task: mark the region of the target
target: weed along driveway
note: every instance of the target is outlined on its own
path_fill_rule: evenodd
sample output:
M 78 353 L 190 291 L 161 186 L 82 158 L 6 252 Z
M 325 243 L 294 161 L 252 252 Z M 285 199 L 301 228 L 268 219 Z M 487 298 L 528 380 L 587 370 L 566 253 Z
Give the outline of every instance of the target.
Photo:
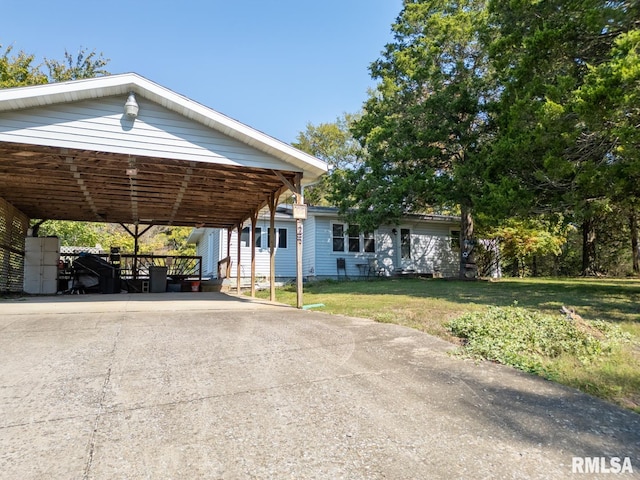
M 287 479 L 568 478 L 573 472 L 622 472 L 621 478 L 640 478 L 640 416 L 564 387 L 492 363 L 477 364 L 447 355 L 451 345 L 428 335 L 399 326 L 290 308 L 216 294 L 182 294 L 163 296 L 88 296 L 4 301 L 0 303 L 0 470 L 2 478 L 108 479 L 123 478 Z M 575 478 L 592 478 L 594 474 L 583 473 Z

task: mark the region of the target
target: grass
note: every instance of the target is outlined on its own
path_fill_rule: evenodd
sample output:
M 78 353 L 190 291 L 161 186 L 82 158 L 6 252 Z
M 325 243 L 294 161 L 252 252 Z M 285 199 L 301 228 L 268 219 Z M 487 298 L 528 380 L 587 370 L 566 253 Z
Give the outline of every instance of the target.
M 417 329 L 460 345 L 464 342 L 454 335 L 448 325 L 450 321 L 470 312 L 484 313 L 491 307 L 507 307 L 515 304 L 530 311 L 560 316 L 559 310 L 564 305 L 573 309 L 587 321 L 601 320 L 615 324 L 630 335 L 631 342 L 601 355 L 596 361 L 587 362 L 568 354 L 551 359 L 544 370 L 538 373 L 550 379 L 576 388 L 640 413 L 640 279 L 555 279 L 505 279 L 498 281 L 465 282 L 436 279 L 388 279 L 369 281 L 325 281 L 305 285 L 304 304 L 325 304 L 320 310 L 328 313 L 367 318 L 382 322 L 393 323 Z M 289 287 L 277 290 L 277 301 L 295 305 L 296 299 L 295 288 Z M 268 292 L 258 292 L 262 298 L 268 298 Z

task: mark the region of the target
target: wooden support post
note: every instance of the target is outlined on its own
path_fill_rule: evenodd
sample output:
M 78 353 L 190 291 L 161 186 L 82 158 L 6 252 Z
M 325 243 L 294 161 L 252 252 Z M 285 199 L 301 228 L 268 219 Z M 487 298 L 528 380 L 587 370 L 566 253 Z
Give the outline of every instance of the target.
M 269 200 L 270 218 L 269 237 L 270 259 L 270 301 L 274 302 L 276 301 L 275 286 L 275 221 L 276 205 L 278 198 L 275 194 L 271 194 Z
M 302 261 L 303 247 L 302 243 L 303 235 L 303 230 L 302 219 L 296 217 L 296 274 L 297 308 L 301 309 L 303 306 L 303 276 Z M 301 182 L 302 178 L 301 174 L 297 174 L 295 180 L 295 189 L 294 193 L 296 198 L 296 205 L 301 205 L 305 202 L 302 196 L 302 187 Z
M 144 229 L 140 233 L 138 223 L 135 224 L 135 229 L 133 233 L 124 223 L 119 224 L 134 238 L 134 254 L 132 268 L 132 275 L 134 280 L 138 278 L 138 264 L 139 242 L 139 238 L 152 228 L 153 224 L 149 225 Z
M 257 210 L 252 213 L 251 220 L 251 233 L 250 237 L 251 247 L 251 297 L 255 297 L 256 291 L 256 286 L 255 288 L 256 280 L 256 237 L 255 239 L 256 231 L 256 226 L 258 219 L 258 212 Z
M 230 280 L 231 276 L 231 247 L 232 233 L 232 229 L 227 229 L 227 260 L 228 258 L 227 265 L 226 274 L 225 278 Z
M 138 223 L 135 224 L 134 245 L 134 251 L 133 268 L 132 266 L 133 272 L 133 278 L 135 281 L 138 277 L 138 265 L 139 243 L 139 227 Z
M 237 262 L 236 266 L 237 282 L 237 294 L 240 295 L 241 291 L 241 240 L 242 224 L 238 222 L 237 227 Z

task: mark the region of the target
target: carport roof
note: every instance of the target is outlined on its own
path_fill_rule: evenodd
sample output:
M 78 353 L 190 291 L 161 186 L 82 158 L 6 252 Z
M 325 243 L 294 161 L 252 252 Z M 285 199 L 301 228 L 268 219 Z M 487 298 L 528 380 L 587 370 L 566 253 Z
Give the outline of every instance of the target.
M 135 74 L 123 74 L 69 82 L 0 90 L 0 195 L 31 218 L 220 227 L 228 228 L 236 225 L 267 204 L 270 195 L 280 196 L 300 177 L 302 185 L 316 182 L 327 170 L 326 163 L 245 125 Z M 122 113 L 129 92 L 134 93 L 140 108 L 138 118 L 131 120 Z

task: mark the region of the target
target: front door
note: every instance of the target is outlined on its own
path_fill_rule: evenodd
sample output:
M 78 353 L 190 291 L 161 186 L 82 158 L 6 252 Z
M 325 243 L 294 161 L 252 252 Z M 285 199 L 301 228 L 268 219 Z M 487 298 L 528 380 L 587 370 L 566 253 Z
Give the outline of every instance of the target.
M 400 261 L 399 263 L 402 270 L 413 269 L 412 251 L 411 230 L 408 228 L 400 228 L 400 246 L 399 250 L 400 256 Z

